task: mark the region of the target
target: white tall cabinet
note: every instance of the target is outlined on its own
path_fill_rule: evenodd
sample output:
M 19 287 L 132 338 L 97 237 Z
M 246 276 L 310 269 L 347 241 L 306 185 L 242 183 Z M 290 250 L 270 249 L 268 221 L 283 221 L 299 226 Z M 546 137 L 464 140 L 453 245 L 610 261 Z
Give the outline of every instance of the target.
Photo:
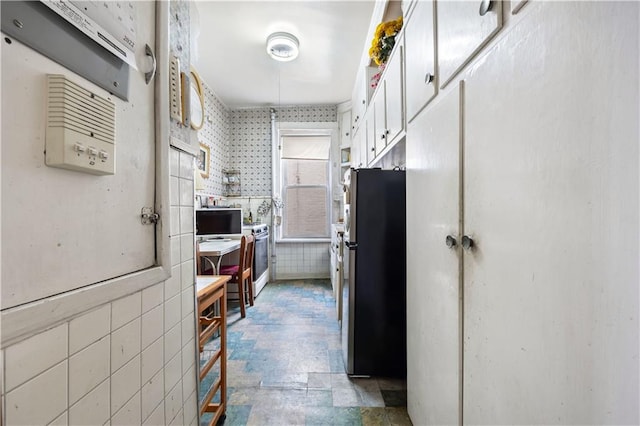
M 639 4 L 634 2 L 529 2 L 491 43 L 455 75 L 437 95 L 408 125 L 406 140 L 407 178 L 407 242 L 408 410 L 414 424 L 639 424 L 639 373 L 639 144 Z M 446 58 L 443 45 L 439 45 L 439 57 Z

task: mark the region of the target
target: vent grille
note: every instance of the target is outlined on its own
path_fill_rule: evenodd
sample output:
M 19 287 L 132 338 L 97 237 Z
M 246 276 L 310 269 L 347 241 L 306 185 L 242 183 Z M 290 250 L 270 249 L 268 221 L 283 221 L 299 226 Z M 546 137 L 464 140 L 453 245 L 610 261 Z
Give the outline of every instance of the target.
M 81 87 L 67 79 L 62 75 L 48 75 L 48 95 L 47 128 L 64 128 L 98 140 L 112 144 L 115 144 L 115 107 L 114 103 L 95 94 Z

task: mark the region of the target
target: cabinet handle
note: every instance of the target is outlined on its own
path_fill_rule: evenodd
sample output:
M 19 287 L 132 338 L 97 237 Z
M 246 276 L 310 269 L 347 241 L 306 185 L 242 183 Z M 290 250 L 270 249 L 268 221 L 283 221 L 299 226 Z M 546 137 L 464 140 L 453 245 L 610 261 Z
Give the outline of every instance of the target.
M 425 84 L 431 84 L 434 80 L 434 75 L 433 75 L 430 73 L 426 73 L 425 76 Z
M 349 132 L 347 132 L 346 131 L 345 136 L 349 136 Z
M 371 150 L 371 152 L 375 152 L 375 147 L 372 147 Z
M 364 105 L 366 101 L 363 99 L 362 102 L 363 106 Z
M 385 139 L 386 137 L 385 133 L 384 135 L 383 133 L 381 136 L 381 139 Z
M 479 11 L 480 16 L 484 16 L 487 13 L 492 10 L 493 4 L 493 0 L 481 0 Z
M 462 238 L 462 245 L 465 250 L 469 250 L 475 246 L 474 240 L 470 237 L 466 235 L 465 234 Z
M 445 241 L 448 248 L 453 248 L 457 245 L 457 241 L 456 238 L 451 235 L 447 235 Z

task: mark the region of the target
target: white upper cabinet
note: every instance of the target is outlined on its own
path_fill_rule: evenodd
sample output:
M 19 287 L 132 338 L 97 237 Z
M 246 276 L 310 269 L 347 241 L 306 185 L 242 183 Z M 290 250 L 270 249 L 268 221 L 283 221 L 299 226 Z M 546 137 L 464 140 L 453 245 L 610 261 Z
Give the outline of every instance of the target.
M 502 27 L 502 1 L 492 0 L 476 0 L 474 1 L 449 1 L 439 2 L 437 7 L 438 29 L 438 57 L 440 72 L 440 82 L 443 88 L 457 73 Z M 416 10 L 421 5 L 417 4 Z
M 366 126 L 365 139 L 363 145 L 363 149 L 365 152 L 363 153 L 362 160 L 365 166 L 370 164 L 375 158 L 376 154 L 375 120 L 375 100 L 371 107 L 367 109 L 365 121 L 366 121 Z
M 358 72 L 357 74 L 351 102 L 352 106 L 351 120 L 352 120 L 351 132 L 355 135 L 362 121 L 364 121 L 364 115 L 365 115 L 367 106 L 366 101 L 366 96 L 367 92 L 365 82 L 365 72 Z
M 375 116 L 374 124 L 373 143 L 375 148 L 372 153 L 374 157 L 380 154 L 386 146 L 387 142 L 386 111 L 386 83 L 384 80 L 379 87 L 372 102 L 374 111 L 374 118 Z
M 397 41 L 392 55 L 387 65 L 385 72 L 385 115 L 386 119 L 385 138 L 387 144 L 393 143 L 399 135 L 403 133 L 405 129 L 404 111 L 403 98 L 404 91 L 403 70 L 404 44 L 401 37 Z
M 417 1 L 410 15 L 405 24 L 404 32 L 406 77 L 406 96 L 407 112 L 406 116 L 407 122 L 411 121 L 416 115 L 437 93 L 437 77 L 435 55 L 435 33 L 434 6 L 433 1 Z

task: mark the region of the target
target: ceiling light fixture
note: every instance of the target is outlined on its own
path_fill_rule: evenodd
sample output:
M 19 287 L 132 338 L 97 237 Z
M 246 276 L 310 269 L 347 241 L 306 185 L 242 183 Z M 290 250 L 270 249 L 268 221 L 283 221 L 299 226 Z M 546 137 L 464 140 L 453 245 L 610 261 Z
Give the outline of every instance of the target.
M 297 38 L 290 33 L 282 32 L 277 32 L 270 35 L 267 39 L 267 52 L 274 60 L 286 62 L 294 60 L 299 55 L 299 42 Z

